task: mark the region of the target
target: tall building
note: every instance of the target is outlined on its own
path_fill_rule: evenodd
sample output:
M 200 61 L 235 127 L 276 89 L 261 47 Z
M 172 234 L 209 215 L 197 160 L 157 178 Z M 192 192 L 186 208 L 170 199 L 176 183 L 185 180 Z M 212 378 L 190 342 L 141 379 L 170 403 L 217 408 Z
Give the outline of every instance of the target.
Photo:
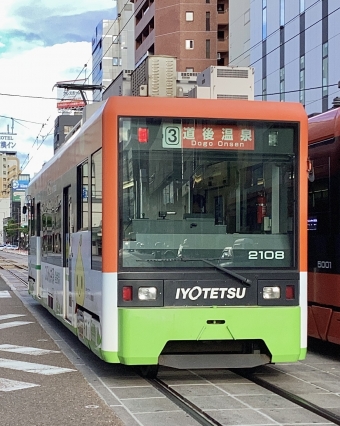
M 250 12 L 250 41 L 247 43 L 247 35 L 243 39 L 244 45 L 232 43 L 231 52 L 231 65 L 249 65 L 255 67 L 255 99 L 290 101 L 301 102 L 305 107 L 308 114 L 325 111 L 332 108 L 333 99 L 339 96 L 338 82 L 340 78 L 339 70 L 340 66 L 340 58 L 338 52 L 340 37 L 338 26 L 340 18 L 339 0 L 301 0 L 297 1 L 285 0 L 248 0 Z M 233 29 L 232 40 L 235 40 L 236 34 Z
M 17 152 L 11 152 L 8 151 L 4 152 L 0 152 L 0 168 L 1 172 L 0 177 L 0 198 L 8 198 L 10 197 L 12 181 L 18 179 L 20 172 L 20 163 L 18 157 L 16 156 Z
M 117 0 L 117 10 L 118 12 L 116 20 L 104 20 L 100 22 L 96 28 L 95 33 L 92 39 L 92 84 L 102 85 L 107 88 L 113 80 L 120 74 L 123 69 L 134 69 L 134 21 L 133 17 L 134 5 L 124 0 Z M 96 90 L 93 94 L 93 100 L 97 101 L 102 99 L 102 91 Z
M 135 64 L 138 65 L 147 55 L 169 55 L 177 58 L 177 70 L 183 72 L 200 72 L 212 65 L 229 65 L 229 0 L 207 0 L 199 2 L 191 0 L 170 0 L 166 1 L 158 0 L 130 0 L 135 6 Z

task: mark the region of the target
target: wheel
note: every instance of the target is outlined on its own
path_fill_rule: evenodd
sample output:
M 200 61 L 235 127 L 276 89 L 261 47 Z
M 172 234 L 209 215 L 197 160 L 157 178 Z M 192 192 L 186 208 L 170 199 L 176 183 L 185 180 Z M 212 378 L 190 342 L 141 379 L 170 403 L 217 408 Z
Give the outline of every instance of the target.
M 158 364 L 156 365 L 141 365 L 139 366 L 139 370 L 142 376 L 146 378 L 152 379 L 156 378 L 158 373 L 159 366 Z

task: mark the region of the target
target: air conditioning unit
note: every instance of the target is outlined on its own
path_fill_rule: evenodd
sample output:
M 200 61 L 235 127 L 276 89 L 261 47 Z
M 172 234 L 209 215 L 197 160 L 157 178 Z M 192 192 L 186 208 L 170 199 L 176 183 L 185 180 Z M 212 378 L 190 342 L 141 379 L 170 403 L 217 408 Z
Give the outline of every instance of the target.
M 221 53 L 217 53 L 217 60 L 220 60 L 221 58 Z

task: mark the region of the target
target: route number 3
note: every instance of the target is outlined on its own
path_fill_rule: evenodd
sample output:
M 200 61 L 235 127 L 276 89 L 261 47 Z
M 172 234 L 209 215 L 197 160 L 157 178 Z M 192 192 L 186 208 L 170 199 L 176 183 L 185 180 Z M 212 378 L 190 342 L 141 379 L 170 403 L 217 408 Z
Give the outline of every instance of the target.
M 165 128 L 164 134 L 165 144 L 168 145 L 174 146 L 175 145 L 179 145 L 181 140 L 180 133 L 180 129 L 177 127 L 169 126 Z

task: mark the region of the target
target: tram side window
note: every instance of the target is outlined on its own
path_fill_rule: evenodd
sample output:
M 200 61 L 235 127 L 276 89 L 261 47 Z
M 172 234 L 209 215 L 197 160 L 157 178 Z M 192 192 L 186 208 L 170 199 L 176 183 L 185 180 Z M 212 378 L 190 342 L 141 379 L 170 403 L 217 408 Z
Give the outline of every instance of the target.
M 42 251 L 44 256 L 46 256 L 50 253 L 53 252 L 53 244 L 54 218 L 51 213 L 45 213 L 42 215 L 42 219 L 43 241 L 43 249 Z
M 87 161 L 78 167 L 77 178 L 78 197 L 77 210 L 77 230 L 88 230 L 89 211 L 88 188 L 89 180 L 88 182 L 89 176 L 89 172 L 88 163 Z
M 91 164 L 91 233 L 92 255 L 92 269 L 101 270 L 102 266 L 102 151 L 101 149 L 92 155 Z
M 59 206 L 55 213 L 54 220 L 53 244 L 53 252 L 57 254 L 61 254 L 61 233 L 62 229 L 61 222 L 62 224 L 61 210 L 62 210 L 60 206 Z
M 32 199 L 32 200 L 29 213 L 30 213 L 29 219 L 30 229 L 30 234 L 31 236 L 35 236 L 36 235 L 35 222 L 35 199 Z
M 314 181 L 309 183 L 308 208 L 309 214 L 308 227 L 310 231 L 315 231 L 318 233 L 332 233 L 331 224 L 330 197 L 330 177 L 329 179 L 330 171 L 330 157 L 325 157 L 314 160 L 313 164 L 314 168 Z

